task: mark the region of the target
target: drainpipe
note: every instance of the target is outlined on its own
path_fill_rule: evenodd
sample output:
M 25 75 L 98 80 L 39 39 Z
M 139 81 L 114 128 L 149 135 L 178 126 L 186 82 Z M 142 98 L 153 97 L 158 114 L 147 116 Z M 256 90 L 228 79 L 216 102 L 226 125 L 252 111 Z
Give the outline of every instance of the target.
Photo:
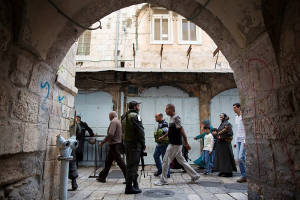
M 116 30 L 116 35 L 115 50 L 114 60 L 115 64 L 115 68 L 118 68 L 118 53 L 119 37 L 119 33 L 120 17 L 120 10 L 117 11 L 117 15 Z
M 67 200 L 68 184 L 69 165 L 69 161 L 73 159 L 73 156 L 71 156 L 72 151 L 75 151 L 78 145 L 78 143 L 74 136 L 67 140 L 65 139 L 59 134 L 60 135 L 57 135 L 56 145 L 59 149 L 60 151 L 60 155 L 57 159 L 61 161 L 60 180 L 60 188 L 59 199 L 62 200 Z

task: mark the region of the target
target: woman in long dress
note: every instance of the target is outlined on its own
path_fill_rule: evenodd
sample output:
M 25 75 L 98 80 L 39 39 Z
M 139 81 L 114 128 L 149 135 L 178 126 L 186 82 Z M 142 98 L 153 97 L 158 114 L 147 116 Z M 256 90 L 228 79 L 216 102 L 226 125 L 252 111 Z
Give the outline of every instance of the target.
M 221 123 L 218 129 L 217 141 L 216 145 L 215 160 L 214 166 L 216 171 L 219 171 L 219 176 L 228 177 L 232 177 L 232 172 L 237 170 L 235 162 L 231 144 L 231 141 L 233 137 L 232 125 L 228 122 L 229 118 L 225 113 L 221 113 L 220 116 Z

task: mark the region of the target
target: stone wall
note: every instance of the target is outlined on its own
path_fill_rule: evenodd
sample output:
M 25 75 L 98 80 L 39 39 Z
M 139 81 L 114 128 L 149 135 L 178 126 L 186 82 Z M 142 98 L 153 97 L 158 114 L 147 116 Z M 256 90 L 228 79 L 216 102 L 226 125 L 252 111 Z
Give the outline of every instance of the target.
M 0 199 L 26 199 L 30 200 L 51 199 L 58 199 L 58 193 L 52 191 L 58 191 L 59 183 L 59 163 L 57 160 L 57 148 L 55 147 L 56 135 L 61 134 L 65 137 L 69 137 L 69 125 L 70 121 L 73 116 L 74 95 L 78 92 L 74 85 L 75 75 L 75 62 L 76 44 L 71 48 L 62 63 L 59 73 L 53 68 L 46 63 L 39 57 L 30 51 L 31 47 L 21 44 L 17 41 L 13 32 L 16 28 L 20 28 L 15 23 L 12 18 L 4 18 L 5 14 L 9 15 L 11 8 L 8 3 L 0 3 L 0 9 L 2 14 L 0 24 L 6 26 L 0 26 L 0 41 L 2 45 L 0 52 L 1 63 L 0 67 L 1 71 L 0 76 L 0 131 L 1 135 L 0 146 Z

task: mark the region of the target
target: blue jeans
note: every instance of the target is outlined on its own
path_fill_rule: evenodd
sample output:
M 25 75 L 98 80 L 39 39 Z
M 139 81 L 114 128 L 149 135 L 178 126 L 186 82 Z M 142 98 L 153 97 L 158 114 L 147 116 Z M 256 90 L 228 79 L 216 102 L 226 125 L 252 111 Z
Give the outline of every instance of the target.
M 210 173 L 211 173 L 211 168 L 212 170 L 211 165 L 211 154 L 210 156 L 209 151 L 205 150 L 203 151 L 205 166 L 205 172 Z
M 162 156 L 162 160 L 164 156 L 168 146 L 168 144 L 157 144 L 153 155 L 157 169 L 159 173 L 162 173 L 162 163 L 160 157 L 161 156 Z M 168 171 L 168 176 L 170 176 L 170 167 Z
M 237 142 L 237 146 L 238 162 L 239 166 L 242 177 L 246 177 L 246 173 L 245 158 L 245 152 L 244 143 L 240 142 Z
M 210 165 L 212 170 L 213 168 L 214 170 L 214 164 L 215 154 L 215 150 L 213 150 L 211 154 Z

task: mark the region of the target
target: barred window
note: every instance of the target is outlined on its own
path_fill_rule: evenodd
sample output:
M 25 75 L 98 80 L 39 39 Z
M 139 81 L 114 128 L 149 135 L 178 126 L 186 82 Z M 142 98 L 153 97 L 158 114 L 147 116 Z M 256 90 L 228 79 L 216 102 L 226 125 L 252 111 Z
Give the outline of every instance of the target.
M 79 38 L 78 42 L 77 55 L 89 55 L 90 53 L 91 34 L 91 32 L 92 31 L 88 30 L 84 32 Z

